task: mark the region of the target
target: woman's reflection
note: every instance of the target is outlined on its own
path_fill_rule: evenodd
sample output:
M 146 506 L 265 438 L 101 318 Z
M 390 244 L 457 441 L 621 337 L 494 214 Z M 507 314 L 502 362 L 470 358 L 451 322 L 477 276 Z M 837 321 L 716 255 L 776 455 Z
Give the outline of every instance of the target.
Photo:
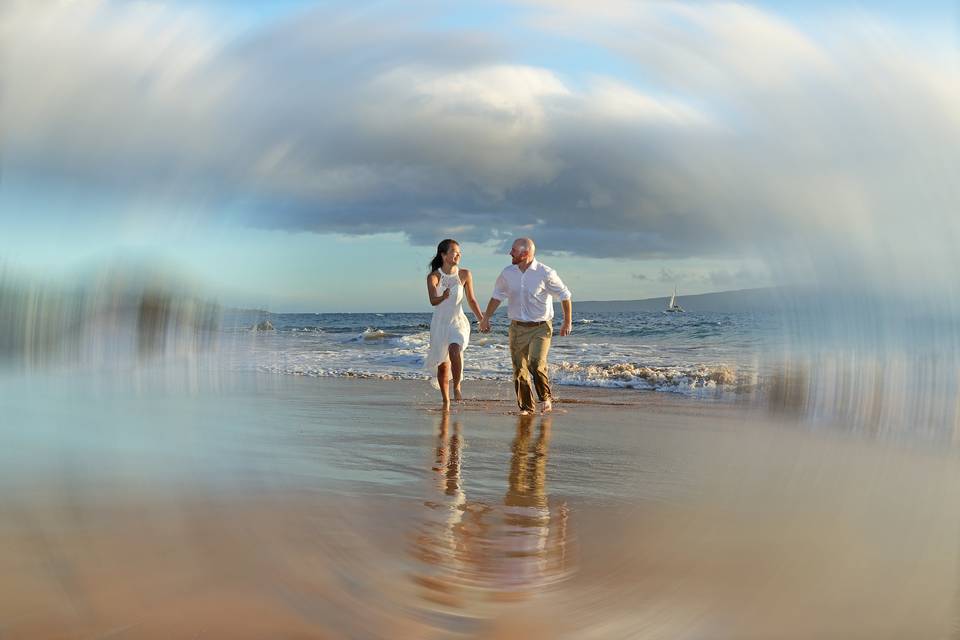
M 463 580 L 475 572 L 468 566 L 476 561 L 472 540 L 486 510 L 485 505 L 468 504 L 462 481 L 463 438 L 460 422 L 454 422 L 451 429 L 449 413 L 443 413 L 438 427 L 432 468 L 436 495 L 423 503 L 430 510 L 417 530 L 412 547 L 413 556 L 426 566 L 412 578 L 421 588 L 420 597 L 431 602 L 457 608 L 463 607 Z
M 469 615 L 481 615 L 485 603 L 522 599 L 569 574 L 568 533 L 569 511 L 565 504 L 552 505 L 546 492 L 546 474 L 552 417 L 543 417 L 534 431 L 535 416 L 520 416 L 512 443 L 506 490 L 501 506 L 493 506 L 493 500 L 468 499 L 463 480 L 464 446 L 461 423 L 455 421 L 451 427 L 449 414 L 444 414 L 439 422 L 433 459 L 434 496 L 423 503 L 428 510 L 414 537 L 411 552 L 420 565 L 412 577 L 421 599 L 445 608 L 470 609 Z

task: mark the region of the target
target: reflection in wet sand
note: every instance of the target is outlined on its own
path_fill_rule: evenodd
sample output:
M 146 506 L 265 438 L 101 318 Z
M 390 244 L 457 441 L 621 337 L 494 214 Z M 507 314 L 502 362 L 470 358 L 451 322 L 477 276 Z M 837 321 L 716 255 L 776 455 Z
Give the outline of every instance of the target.
M 533 416 L 520 416 L 516 436 L 513 442 L 508 491 L 504 498 L 504 555 L 501 559 L 505 590 L 518 595 L 526 595 L 551 582 L 562 578 L 568 565 L 567 548 L 567 531 L 569 512 L 566 502 L 555 506 L 553 517 L 545 490 L 547 458 L 552 418 L 544 417 L 541 421 L 536 439 L 531 441 Z
M 416 389 L 393 383 L 240 378 L 215 389 L 143 384 L 153 394 L 134 395 L 131 380 L 9 382 L 0 389 L 0 638 L 522 638 L 529 640 L 683 639 L 887 640 L 956 636 L 960 474 L 956 451 L 923 446 L 898 447 L 833 431 L 798 430 L 794 422 L 755 421 L 735 408 L 657 401 L 635 412 L 599 405 L 575 406 L 550 420 L 471 410 L 425 426 L 422 409 L 403 400 Z
M 549 417 L 541 419 L 534 435 L 534 419 L 531 415 L 519 418 L 508 471 L 508 487 L 501 503 L 468 497 L 464 479 L 464 441 L 462 424 L 444 415 L 439 423 L 433 467 L 436 495 L 423 503 L 429 509 L 416 531 L 410 551 L 418 566 L 412 577 L 419 598 L 427 609 L 471 617 L 488 617 L 499 603 L 526 599 L 569 576 L 574 569 L 570 554 L 569 509 L 566 504 L 551 504 L 545 487 L 551 422 Z

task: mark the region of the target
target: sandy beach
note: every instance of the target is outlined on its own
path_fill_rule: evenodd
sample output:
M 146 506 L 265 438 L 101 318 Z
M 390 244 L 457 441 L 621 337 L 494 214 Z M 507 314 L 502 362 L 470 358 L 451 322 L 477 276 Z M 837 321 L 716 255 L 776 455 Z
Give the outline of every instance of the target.
M 11 379 L 3 386 L 2 470 L 0 474 L 0 637 L 9 638 L 888 638 L 948 638 L 957 621 L 957 552 L 960 547 L 956 456 L 923 445 L 882 442 L 838 428 L 814 430 L 738 406 L 660 394 L 562 388 L 554 415 L 522 419 L 514 415 L 507 384 L 470 384 L 467 401 L 445 417 L 427 383 L 258 375 L 203 378 L 164 373 L 104 377 Z
M 960 640 L 960 2 L 861 2 L 554 0 L 419 2 L 284 0 L 0 0 L 0 640 Z M 464 397 L 443 411 L 439 381 L 462 380 Z M 549 415 L 518 415 L 516 396 L 528 411 L 538 396 L 554 400 Z

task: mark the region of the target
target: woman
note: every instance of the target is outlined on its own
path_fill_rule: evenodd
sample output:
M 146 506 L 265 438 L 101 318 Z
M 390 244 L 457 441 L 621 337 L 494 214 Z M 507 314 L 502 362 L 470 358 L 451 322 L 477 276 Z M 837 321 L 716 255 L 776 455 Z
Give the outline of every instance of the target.
M 455 240 L 446 239 L 439 243 L 436 254 L 430 263 L 430 272 L 427 277 L 427 291 L 430 302 L 434 309 L 430 332 L 430 345 L 424 368 L 432 372 L 436 367 L 436 379 L 431 382 L 441 391 L 443 409 L 448 411 L 450 404 L 448 384 L 452 381 L 455 401 L 462 400 L 461 386 L 462 376 L 462 353 L 469 344 L 470 325 L 461 307 L 464 295 L 478 321 L 483 317 L 473 292 L 472 274 L 467 270 L 459 268 L 461 254 L 459 245 Z

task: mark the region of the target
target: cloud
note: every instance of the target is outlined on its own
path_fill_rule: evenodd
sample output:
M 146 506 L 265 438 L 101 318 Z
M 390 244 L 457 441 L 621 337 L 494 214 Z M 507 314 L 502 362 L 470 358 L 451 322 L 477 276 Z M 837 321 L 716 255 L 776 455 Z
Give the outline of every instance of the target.
M 707 285 L 716 289 L 749 288 L 769 286 L 769 278 L 760 270 L 743 267 L 734 271 L 727 269 L 715 269 L 703 276 L 702 281 Z
M 789 269 L 867 271 L 886 260 L 906 264 L 927 251 L 950 256 L 959 232 L 947 216 L 958 203 L 953 181 L 960 168 L 960 88 L 950 65 L 891 26 L 836 19 L 814 34 L 760 9 L 727 3 L 527 2 L 528 29 L 604 49 L 630 72 L 618 78 L 604 68 L 578 76 L 525 62 L 509 33 L 443 31 L 413 11 L 405 18 L 330 6 L 236 37 L 218 31 L 210 17 L 148 5 L 81 1 L 70 3 L 9 2 L 2 11 L 4 53 L 0 67 L 3 170 L 9 175 L 73 182 L 163 202 L 188 202 L 256 227 L 347 233 L 403 232 L 415 243 L 432 244 L 450 228 L 469 241 L 497 240 L 523 228 L 544 249 L 589 256 L 668 257 L 808 254 L 806 268 L 798 257 Z
M 686 276 L 674 270 L 661 267 L 658 278 L 659 282 L 668 283 L 673 283 L 684 280 Z

